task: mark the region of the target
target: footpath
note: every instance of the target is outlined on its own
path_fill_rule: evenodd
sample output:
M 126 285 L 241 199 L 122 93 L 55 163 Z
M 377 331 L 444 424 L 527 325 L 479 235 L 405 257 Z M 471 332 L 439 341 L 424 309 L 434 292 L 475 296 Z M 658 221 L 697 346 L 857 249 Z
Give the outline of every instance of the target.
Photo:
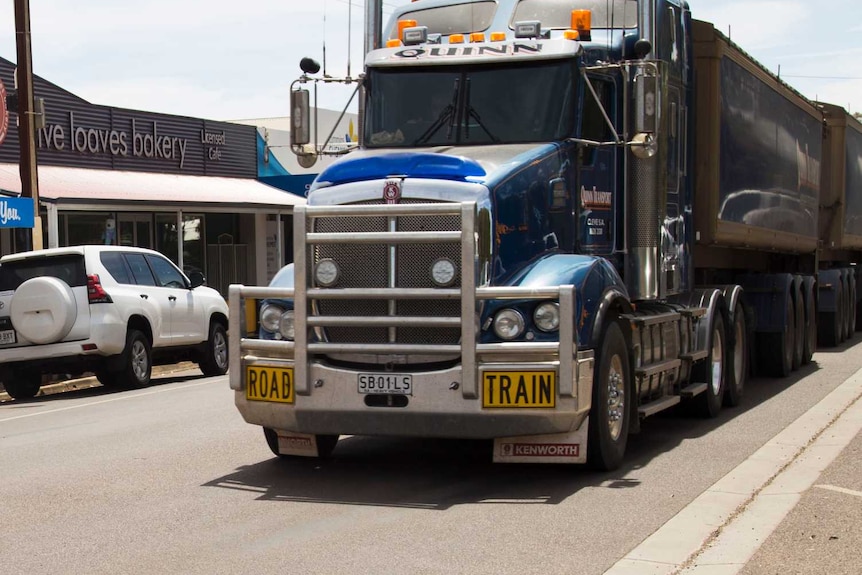
M 860 370 L 688 505 L 605 573 L 605 575 L 858 575 L 862 572 L 862 476 L 860 462 L 862 451 L 862 374 Z

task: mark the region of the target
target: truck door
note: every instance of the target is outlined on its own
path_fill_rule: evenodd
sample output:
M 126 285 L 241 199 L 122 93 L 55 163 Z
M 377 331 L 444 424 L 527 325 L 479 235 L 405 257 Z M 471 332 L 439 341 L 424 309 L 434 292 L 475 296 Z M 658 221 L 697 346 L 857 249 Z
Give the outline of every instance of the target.
M 618 158 L 617 145 L 584 146 L 579 167 L 580 188 L 575 195 L 579 210 L 577 252 L 585 254 L 608 255 L 614 251 L 617 223 L 615 219 L 614 203 L 619 200 L 616 195 L 617 188 Z M 602 107 L 612 122 L 616 122 L 616 111 L 612 104 L 616 100 L 617 84 L 609 77 L 591 77 L 590 81 L 598 97 L 598 102 L 585 86 L 582 100 L 583 101 L 580 125 L 580 137 L 585 140 L 608 142 L 613 140 L 613 134 L 602 112 Z

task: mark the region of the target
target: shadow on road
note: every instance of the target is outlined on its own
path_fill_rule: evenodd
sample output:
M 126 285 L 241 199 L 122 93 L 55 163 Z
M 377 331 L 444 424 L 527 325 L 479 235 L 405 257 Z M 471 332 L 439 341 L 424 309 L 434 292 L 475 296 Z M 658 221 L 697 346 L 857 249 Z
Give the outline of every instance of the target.
M 557 504 L 583 489 L 625 489 L 639 486 L 639 480 L 630 477 L 632 471 L 646 465 L 654 458 L 686 440 L 707 434 L 723 424 L 781 393 L 819 368 L 812 362 L 785 379 L 759 378 L 750 379 L 743 405 L 722 410 L 716 419 L 704 419 L 690 414 L 684 406 L 644 420 L 640 434 L 630 436 L 624 467 L 612 473 L 595 472 L 584 466 L 494 464 L 491 460 L 491 442 L 402 438 L 342 437 L 331 458 L 322 460 L 284 457 L 276 457 L 247 466 L 208 482 L 204 486 L 256 493 L 259 500 L 381 506 L 441 510 L 463 504 L 501 503 L 526 504 Z

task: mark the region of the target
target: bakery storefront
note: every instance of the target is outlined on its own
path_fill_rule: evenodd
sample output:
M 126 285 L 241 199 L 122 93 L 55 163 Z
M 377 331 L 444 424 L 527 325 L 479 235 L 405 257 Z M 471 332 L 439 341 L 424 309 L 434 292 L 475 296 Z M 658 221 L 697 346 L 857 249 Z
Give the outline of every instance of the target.
M 186 271 L 202 270 L 210 284 L 226 295 L 229 283 L 264 284 L 290 257 L 290 220 L 294 205 L 304 203 L 304 198 L 258 182 L 258 133 L 252 126 L 94 105 L 38 77 L 34 79 L 34 96 L 44 101 L 45 116 L 36 136 L 40 210 L 45 248 L 85 244 L 106 244 L 148 247 L 164 253 Z M 16 196 L 21 193 L 17 115 L 13 109 L 8 115 L 8 129 L 0 144 L 0 195 Z M 11 253 L 27 249 L 13 229 L 1 228 L 0 253 Z M 0 57 L 0 80 L 9 89 L 13 84 L 14 64 Z

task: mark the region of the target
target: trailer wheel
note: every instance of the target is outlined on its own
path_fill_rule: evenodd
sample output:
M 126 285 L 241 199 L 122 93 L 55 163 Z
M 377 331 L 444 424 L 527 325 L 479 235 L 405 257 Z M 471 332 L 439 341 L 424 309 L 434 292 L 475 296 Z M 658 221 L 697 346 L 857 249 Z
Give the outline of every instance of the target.
M 592 393 L 592 405 L 590 413 L 588 436 L 588 464 L 596 470 L 611 471 L 619 467 L 622 462 L 626 447 L 630 421 L 631 377 L 628 347 L 620 325 L 615 321 L 611 321 L 607 325 L 598 353 Z
M 846 299 L 845 312 L 843 315 L 845 327 L 845 339 L 850 339 L 854 336 L 855 330 L 855 303 L 856 295 L 854 282 L 848 281 L 846 288 Z
M 842 323 L 841 316 L 843 312 L 843 290 L 840 283 L 835 286 L 836 292 L 835 303 L 836 301 L 836 311 L 822 312 L 818 313 L 818 341 L 827 347 L 834 347 L 841 343 L 842 328 L 841 327 Z
M 783 378 L 788 376 L 792 370 L 795 340 L 795 331 L 794 327 L 795 317 L 793 302 L 788 298 L 785 304 L 785 331 L 759 334 L 759 353 L 762 360 L 763 369 L 766 375 Z
M 748 334 L 744 311 L 742 305 L 737 302 L 733 316 L 733 332 L 734 336 L 733 345 L 730 350 L 729 361 L 730 370 L 727 375 L 727 383 L 723 402 L 725 406 L 734 407 L 740 405 L 749 373 L 749 349 Z
M 805 316 L 806 314 L 805 329 L 806 327 L 804 342 L 802 364 L 809 364 L 817 347 L 817 338 L 818 334 L 817 317 L 813 296 L 808 289 L 808 293 L 803 293 L 805 305 Z
M 794 338 L 792 365 L 791 369 L 796 370 L 802 365 L 804 355 L 805 333 L 805 310 L 801 292 L 797 292 L 793 302 L 794 318 L 793 328 Z
M 722 315 L 716 311 L 712 319 L 710 349 L 709 354 L 706 359 L 695 366 L 692 373 L 693 381 L 706 383 L 708 389 L 694 398 L 694 407 L 701 416 L 713 418 L 717 416 L 721 408 L 726 386 L 726 336 L 724 322 Z

